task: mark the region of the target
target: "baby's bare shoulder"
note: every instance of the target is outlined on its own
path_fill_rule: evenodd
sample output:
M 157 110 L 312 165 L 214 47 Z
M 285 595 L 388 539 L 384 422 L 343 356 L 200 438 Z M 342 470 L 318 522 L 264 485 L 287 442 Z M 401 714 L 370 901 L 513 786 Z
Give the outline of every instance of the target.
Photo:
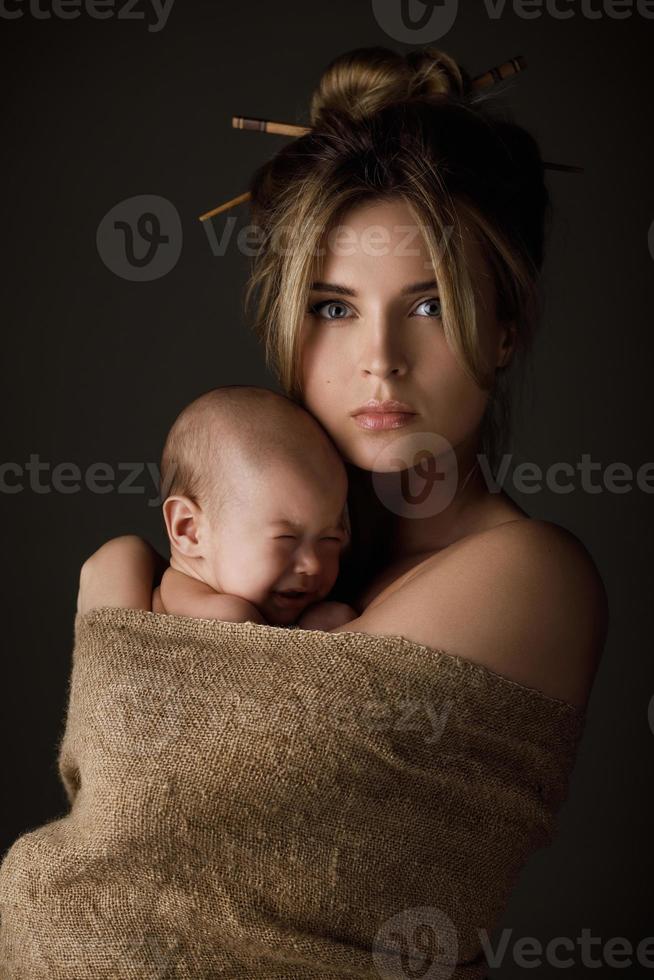
M 194 597 L 215 594 L 213 589 L 205 582 L 175 568 L 168 566 L 163 575 L 160 583 L 162 599 L 166 604 L 166 596 L 171 597 L 173 595 Z
M 169 566 L 162 578 L 160 597 L 167 614 L 234 622 L 253 621 L 264 624 L 265 620 L 253 605 L 241 597 L 217 592 L 205 582 Z
M 204 582 L 168 565 L 160 582 L 158 600 L 166 613 L 182 615 L 193 615 L 193 610 L 197 604 L 206 601 L 214 591 Z

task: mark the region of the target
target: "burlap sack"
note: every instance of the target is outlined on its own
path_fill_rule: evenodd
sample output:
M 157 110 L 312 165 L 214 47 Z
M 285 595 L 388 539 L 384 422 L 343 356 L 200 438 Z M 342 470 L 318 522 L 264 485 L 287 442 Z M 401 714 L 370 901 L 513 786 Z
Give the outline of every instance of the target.
M 176 978 L 405 978 L 475 980 L 487 972 L 481 940 L 503 911 L 515 880 L 529 853 L 550 841 L 585 719 L 583 712 L 462 659 L 403 639 L 193 619 L 106 607 L 76 618 L 69 708 L 59 767 L 72 806 L 69 814 L 17 839 L 0 868 L 0 974 L 4 980 L 172 980 Z

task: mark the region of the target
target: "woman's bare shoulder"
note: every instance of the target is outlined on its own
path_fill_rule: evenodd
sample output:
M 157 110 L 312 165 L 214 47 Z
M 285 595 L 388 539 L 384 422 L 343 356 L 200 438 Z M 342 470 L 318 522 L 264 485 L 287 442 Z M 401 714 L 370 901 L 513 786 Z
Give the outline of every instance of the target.
M 466 537 L 424 562 L 412 577 L 356 619 L 340 629 L 403 636 L 407 639 L 469 659 L 523 684 L 581 707 L 587 702 L 608 630 L 608 603 L 604 585 L 593 560 L 583 543 L 573 533 L 549 521 L 527 519 L 510 521 Z

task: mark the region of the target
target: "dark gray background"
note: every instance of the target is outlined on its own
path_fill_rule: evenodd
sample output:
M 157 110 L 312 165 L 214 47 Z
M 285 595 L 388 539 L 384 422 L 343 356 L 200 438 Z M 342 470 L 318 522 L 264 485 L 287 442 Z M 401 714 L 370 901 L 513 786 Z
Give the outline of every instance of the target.
M 157 462 L 165 433 L 181 407 L 210 386 L 233 383 L 274 385 L 241 308 L 249 261 L 232 240 L 224 256 L 214 256 L 198 214 L 246 189 L 248 177 L 285 139 L 231 130 L 232 113 L 304 122 L 311 90 L 328 61 L 344 50 L 373 43 L 409 50 L 382 31 L 367 0 L 218 3 L 208 0 L 177 0 L 164 30 L 150 33 L 144 20 L 0 18 L 5 44 L 3 171 L 2 459 L 24 465 L 33 453 L 50 466 L 73 461 L 84 471 L 91 463 Z M 635 472 L 651 455 L 653 257 L 647 243 L 653 220 L 651 58 L 654 22 L 634 13 L 626 19 L 584 17 L 577 2 L 571 19 L 522 19 L 508 5 L 499 20 L 490 19 L 481 3 L 464 3 L 453 28 L 437 42 L 475 74 L 521 53 L 530 66 L 503 96 L 517 118 L 539 139 L 545 159 L 583 165 L 584 175 L 549 174 L 555 212 L 544 279 L 546 302 L 529 401 L 520 414 L 511 463 L 599 462 L 598 486 L 609 463 L 624 462 L 635 470 L 632 490 L 585 492 L 578 478 L 573 493 L 521 493 L 508 483 L 504 487 L 531 515 L 558 522 L 582 538 L 602 573 L 610 598 L 611 628 L 574 777 L 572 797 L 562 810 L 556 844 L 532 857 L 500 925 L 521 936 L 577 938 L 585 926 L 604 941 L 624 935 L 635 944 L 653 932 L 649 835 L 654 739 L 647 708 L 654 692 L 651 621 L 652 495 L 636 487 Z M 138 478 L 141 493 L 35 492 L 26 475 L 24 491 L 1 494 L 4 580 L 2 850 L 20 834 L 66 812 L 56 767 L 57 741 L 63 732 L 78 574 L 82 560 L 109 536 L 136 531 L 164 550 L 163 526 L 149 479 Z M 184 235 L 180 260 L 168 274 L 149 282 L 131 282 L 111 272 L 100 259 L 95 237 L 102 217 L 122 200 L 144 194 L 161 195 L 179 211 Z M 525 972 L 508 956 L 497 975 L 511 979 Z M 244 208 L 234 212 L 238 231 L 248 219 Z M 547 965 L 538 976 L 559 976 L 561 971 Z M 574 976 L 585 972 L 576 953 Z

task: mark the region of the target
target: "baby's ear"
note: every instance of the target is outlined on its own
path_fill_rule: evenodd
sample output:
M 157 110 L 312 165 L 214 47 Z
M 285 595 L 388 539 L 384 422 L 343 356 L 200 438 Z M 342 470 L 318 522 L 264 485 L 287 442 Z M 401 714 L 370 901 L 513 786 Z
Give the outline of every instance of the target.
M 176 548 L 182 554 L 189 557 L 196 557 L 201 555 L 201 545 L 200 538 L 202 509 L 192 500 L 183 494 L 167 497 L 162 506 L 163 516 L 171 546 Z

